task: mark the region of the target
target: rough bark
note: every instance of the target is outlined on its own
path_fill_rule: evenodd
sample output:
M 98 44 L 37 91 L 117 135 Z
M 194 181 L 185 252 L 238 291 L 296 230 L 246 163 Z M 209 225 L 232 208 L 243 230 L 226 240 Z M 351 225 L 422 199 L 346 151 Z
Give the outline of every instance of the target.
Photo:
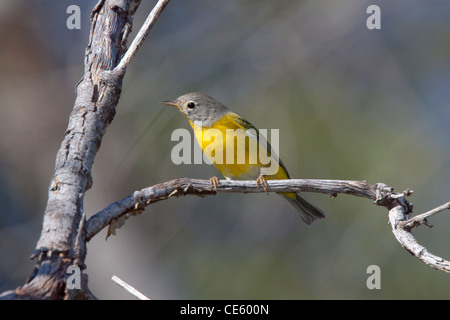
M 56 157 L 55 170 L 49 188 L 47 205 L 44 215 L 42 232 L 32 257 L 37 259 L 35 269 L 25 285 L 15 290 L 3 294 L 2 298 L 27 299 L 54 299 L 87 298 L 92 297 L 86 287 L 76 290 L 67 290 L 65 280 L 67 267 L 74 264 L 85 269 L 86 245 L 84 222 L 83 201 L 85 193 L 92 185 L 91 169 L 105 133 L 106 129 L 113 119 L 121 91 L 123 73 L 111 72 L 118 63 L 126 50 L 126 43 L 133 16 L 140 2 L 136 0 L 101 0 L 92 11 L 92 23 L 89 42 L 85 55 L 85 68 L 83 77 L 77 86 L 75 102 L 64 137 Z M 83 275 L 83 286 L 87 285 L 87 277 Z

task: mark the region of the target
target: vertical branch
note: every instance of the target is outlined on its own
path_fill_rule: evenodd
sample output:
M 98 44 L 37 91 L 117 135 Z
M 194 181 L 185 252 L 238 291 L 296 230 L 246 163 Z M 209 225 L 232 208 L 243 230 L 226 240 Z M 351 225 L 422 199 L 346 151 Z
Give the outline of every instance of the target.
M 16 289 L 10 298 L 41 299 L 85 298 L 90 296 L 87 286 L 87 277 L 83 275 L 83 288 L 69 292 L 65 284 L 66 270 L 69 265 L 77 264 L 81 270 L 85 268 L 84 263 L 86 254 L 85 219 L 83 212 L 83 202 L 85 193 L 92 185 L 91 169 L 106 129 L 113 119 L 121 91 L 123 74 L 118 76 L 110 71 L 118 64 L 126 49 L 124 45 L 130 29 L 133 16 L 141 0 L 101 0 L 93 10 L 90 37 L 85 56 L 85 69 L 83 77 L 77 86 L 75 102 L 63 140 L 57 153 L 54 174 L 49 187 L 47 207 L 44 214 L 43 227 L 33 257 L 38 257 L 37 264 L 27 283 L 23 287 Z
M 120 97 L 122 78 L 112 77 L 107 72 L 115 67 L 124 51 L 122 37 L 124 28 L 131 20 L 130 9 L 136 5 L 134 1 L 104 1 L 93 17 L 90 42 L 86 50 L 85 65 L 85 72 L 81 81 L 77 87 L 77 96 L 61 146 L 57 154 L 54 175 L 51 182 L 47 206 L 44 216 L 44 222 L 42 232 L 36 248 L 38 253 L 48 251 L 67 252 L 70 256 L 82 214 L 83 210 L 83 198 L 85 193 L 92 185 L 91 170 L 105 131 L 107 127 L 113 119 L 116 106 Z

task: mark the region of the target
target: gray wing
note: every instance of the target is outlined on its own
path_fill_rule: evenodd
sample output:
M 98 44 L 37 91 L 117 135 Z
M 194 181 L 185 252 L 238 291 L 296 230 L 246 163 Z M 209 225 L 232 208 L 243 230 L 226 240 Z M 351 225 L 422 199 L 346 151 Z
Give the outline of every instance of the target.
M 245 131 L 246 135 L 252 138 L 257 141 L 258 144 L 261 145 L 268 150 L 270 156 L 274 157 L 279 163 L 280 165 L 284 170 L 289 178 L 290 178 L 289 174 L 285 166 L 281 160 L 278 155 L 267 140 L 260 132 L 256 127 L 249 122 L 238 115 L 234 113 L 233 112 L 233 117 L 236 122 L 241 126 L 247 130 Z M 247 129 L 253 129 L 253 131 L 249 130 Z

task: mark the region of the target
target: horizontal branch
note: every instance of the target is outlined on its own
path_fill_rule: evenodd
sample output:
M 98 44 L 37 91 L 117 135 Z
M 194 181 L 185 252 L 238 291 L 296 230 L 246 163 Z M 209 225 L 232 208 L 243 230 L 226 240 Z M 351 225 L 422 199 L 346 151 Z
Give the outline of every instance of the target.
M 226 192 L 229 193 L 255 193 L 266 192 L 255 180 L 246 181 L 226 180 L 220 180 L 216 190 L 209 180 L 204 180 L 184 178 L 180 178 L 159 184 L 137 191 L 125 198 L 110 204 L 105 208 L 91 217 L 87 223 L 87 239 L 89 240 L 113 221 L 127 214 L 131 214 L 142 211 L 148 205 L 175 196 L 192 195 L 203 196 Z M 380 205 L 387 205 L 387 202 L 383 204 L 383 192 L 391 195 L 392 189 L 382 184 L 373 185 L 363 181 L 329 180 L 295 179 L 288 180 L 267 180 L 267 192 L 310 192 L 320 193 L 335 196 L 338 194 L 348 194 L 366 198 L 376 201 Z
M 262 188 L 255 180 L 244 181 L 228 180 L 222 180 L 215 186 L 208 180 L 180 178 L 152 186 L 135 192 L 127 197 L 113 203 L 91 217 L 87 222 L 87 240 L 91 239 L 104 228 L 109 225 L 108 235 L 114 233 L 115 228 L 120 226 L 126 218 L 130 215 L 142 212 L 148 205 L 174 196 L 195 195 L 202 197 L 219 193 L 249 193 L 272 192 L 312 192 L 326 194 L 334 197 L 340 194 L 348 194 L 371 199 L 377 205 L 386 207 L 389 211 L 389 218 L 394 236 L 405 249 L 432 267 L 450 273 L 450 262 L 428 252 L 426 248 L 419 244 L 412 234 L 410 229 L 421 224 L 427 224 L 426 218 L 439 212 L 450 208 L 450 202 L 408 220 L 413 208 L 412 204 L 407 201 L 405 197 L 411 195 L 412 191 L 408 189 L 402 193 L 394 193 L 392 188 L 382 183 L 370 184 L 365 181 L 331 180 L 298 179 L 278 180 L 267 180 L 267 189 Z

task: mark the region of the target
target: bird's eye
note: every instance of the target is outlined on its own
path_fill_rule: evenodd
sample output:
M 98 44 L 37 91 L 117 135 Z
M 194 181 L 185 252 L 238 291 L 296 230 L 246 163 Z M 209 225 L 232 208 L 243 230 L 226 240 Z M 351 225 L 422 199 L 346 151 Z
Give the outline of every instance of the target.
M 192 102 L 188 102 L 187 105 L 188 108 L 192 109 L 197 105 L 195 103 L 191 101 Z

